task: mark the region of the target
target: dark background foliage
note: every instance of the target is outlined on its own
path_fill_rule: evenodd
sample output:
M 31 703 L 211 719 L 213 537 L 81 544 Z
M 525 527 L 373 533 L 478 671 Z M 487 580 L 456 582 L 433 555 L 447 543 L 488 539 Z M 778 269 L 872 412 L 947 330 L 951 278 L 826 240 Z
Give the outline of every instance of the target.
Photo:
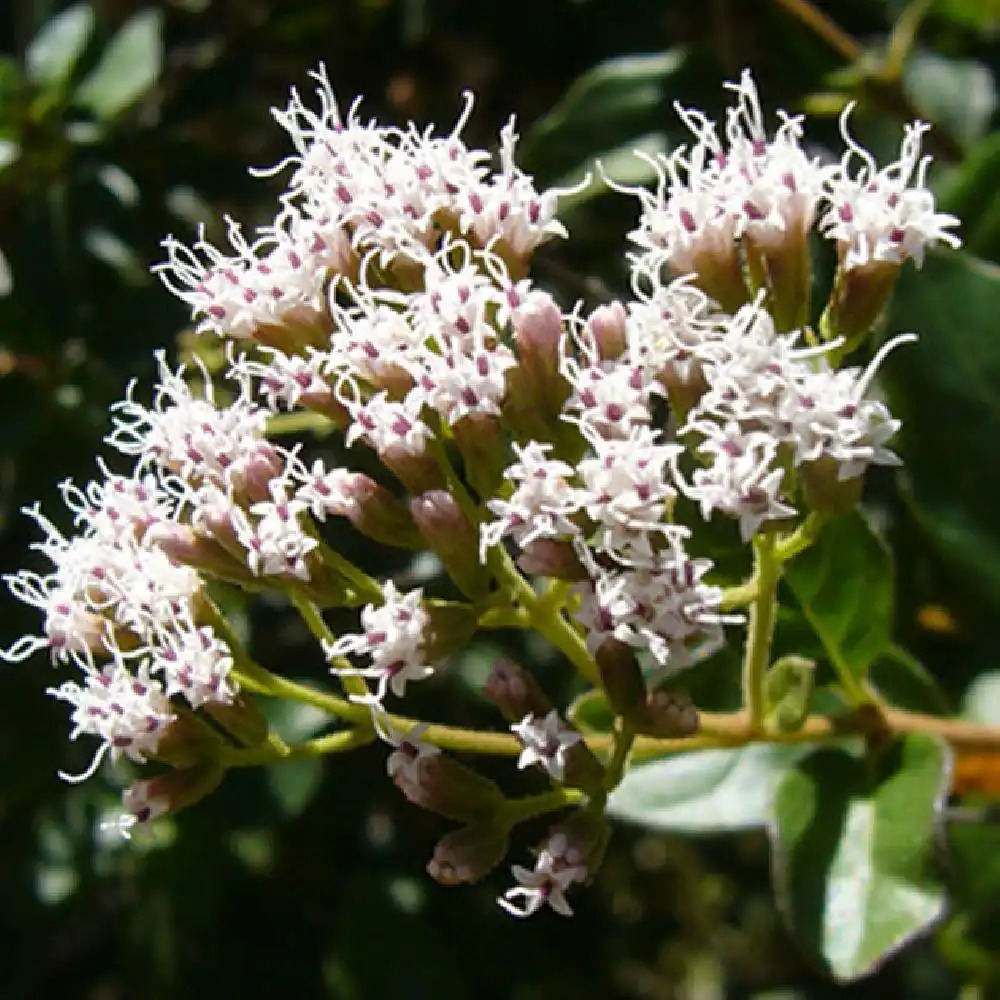
M 856 129 L 869 147 L 890 154 L 903 121 L 918 115 L 934 122 L 935 185 L 945 208 L 962 214 L 969 253 L 930 261 L 899 287 L 886 329 L 918 329 L 924 339 L 887 366 L 886 389 L 906 425 L 901 444 L 909 472 L 869 483 L 868 510 L 893 544 L 898 634 L 917 659 L 885 665 L 883 683 L 899 698 L 1000 722 L 996 616 L 1000 608 L 1000 334 L 1000 134 L 996 129 L 995 75 L 1000 69 L 1000 6 L 993 0 L 842 0 L 815 6 L 802 0 L 548 0 L 179 0 L 144 6 L 125 0 L 95 0 L 90 6 L 19 0 L 0 23 L 0 523 L 0 569 L 24 566 L 33 526 L 17 510 L 37 499 L 54 515 L 60 478 L 88 479 L 112 403 L 130 378 L 150 379 L 154 348 L 185 343 L 185 312 L 147 272 L 167 231 L 189 241 L 201 220 L 216 238 L 224 212 L 250 225 L 265 221 L 281 180 L 251 180 L 244 167 L 278 161 L 288 150 L 267 112 L 323 60 L 343 100 L 365 93 L 365 111 L 386 120 L 454 121 L 466 87 L 478 94 L 467 140 L 488 147 L 511 111 L 519 115 L 523 163 L 544 185 L 578 177 L 595 156 L 627 175 L 623 149 L 668 148 L 678 137 L 672 101 L 719 111 L 723 81 L 752 66 L 767 106 L 817 114 L 809 133 L 820 146 L 836 137 L 836 115 L 847 97 L 859 101 Z M 84 767 L 88 748 L 67 746 L 64 708 L 43 695 L 57 675 L 37 661 L 0 674 L 0 996 L 159 1000 L 173 997 L 494 998 L 936 997 L 1000 995 L 1000 833 L 988 824 L 952 826 L 955 906 L 949 923 L 859 985 L 835 988 L 792 945 L 770 896 L 767 843 L 758 833 L 690 840 L 620 827 L 603 870 L 571 922 L 548 913 L 524 925 L 506 918 L 492 902 L 506 882 L 502 871 L 478 889 L 445 890 L 422 875 L 442 824 L 398 799 L 377 750 L 228 777 L 216 795 L 130 845 L 95 829 L 118 795 L 108 779 L 68 788 L 54 773 Z M 538 277 L 569 301 L 625 293 L 622 249 L 635 205 L 594 188 L 572 198 L 567 218 L 574 239 L 541 254 Z M 262 660 L 295 676 L 321 676 L 307 637 L 280 606 L 244 605 L 232 604 Z M 491 719 L 474 691 L 496 649 L 477 645 L 455 663 L 449 683 L 434 683 L 423 707 L 431 716 Z M 960 759 L 957 792 L 997 791 L 998 764 Z M 0 639 L 7 643 L 37 623 L 4 597 Z M 303 736 L 322 722 L 306 712 L 286 712 L 275 723 Z

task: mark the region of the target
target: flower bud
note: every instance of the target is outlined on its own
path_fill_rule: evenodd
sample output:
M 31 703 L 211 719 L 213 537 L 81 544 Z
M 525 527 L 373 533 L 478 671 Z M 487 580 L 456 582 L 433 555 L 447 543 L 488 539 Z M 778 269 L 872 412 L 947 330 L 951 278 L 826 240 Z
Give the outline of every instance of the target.
M 160 737 L 156 745 L 155 759 L 177 768 L 187 768 L 215 758 L 220 745 L 220 737 L 208 726 L 191 715 L 177 715 Z
M 271 499 L 271 483 L 282 476 L 285 471 L 286 461 L 268 441 L 259 441 L 254 452 L 243 459 L 233 468 L 231 480 L 234 498 L 245 503 L 257 502 Z
M 534 291 L 515 311 L 513 317 L 514 334 L 520 366 L 532 381 L 540 383 L 559 374 L 559 347 L 562 336 L 562 312 L 553 297 L 548 292 Z
M 467 604 L 433 600 L 426 603 L 425 607 L 428 620 L 422 645 L 426 660 L 431 663 L 438 662 L 459 651 L 465 649 L 478 627 L 478 618 L 476 612 Z
M 579 582 L 591 578 L 571 543 L 549 538 L 538 538 L 530 542 L 521 553 L 517 561 L 518 567 L 525 573 L 541 575 L 572 582 Z
M 260 746 L 267 738 L 269 730 L 268 722 L 256 704 L 239 695 L 230 703 L 209 701 L 204 706 L 204 711 L 229 734 L 237 739 L 242 746 L 247 747 Z
M 508 463 L 508 449 L 502 425 L 497 417 L 484 413 L 472 413 L 458 421 L 452 427 L 454 438 L 462 455 L 466 479 L 481 498 L 494 496 L 503 481 L 505 469 Z
M 395 783 L 409 801 L 427 810 L 460 822 L 474 824 L 491 822 L 506 801 L 496 784 L 453 758 L 443 754 L 423 757 L 413 770 L 400 769 L 394 776 Z
M 814 461 L 805 463 L 798 470 L 805 500 L 809 509 L 825 517 L 833 518 L 849 512 L 860 503 L 865 476 L 859 475 L 851 479 L 839 479 L 839 463 L 831 458 L 825 457 Z
M 393 445 L 380 452 L 379 457 L 385 465 L 399 480 L 411 494 L 416 495 L 433 490 L 443 489 L 446 485 L 445 477 L 434 458 L 427 453 L 415 454 L 401 446 Z
M 411 505 L 413 519 L 430 549 L 439 557 L 453 580 L 462 592 L 474 599 L 485 597 L 490 587 L 490 576 L 479 561 L 479 542 L 477 530 L 470 522 L 450 494 L 443 490 L 433 490 L 412 498 Z
M 251 576 L 244 561 L 240 561 L 213 539 L 195 531 L 190 526 L 174 521 L 161 521 L 151 526 L 146 533 L 145 540 L 163 551 L 174 561 L 228 580 L 239 581 L 250 580 Z
M 627 313 L 622 303 L 618 300 L 599 306 L 591 313 L 586 322 L 588 328 L 594 339 L 601 360 L 608 361 L 617 359 L 624 353 L 627 346 Z
M 370 477 L 361 473 L 355 473 L 344 479 L 342 489 L 349 502 L 345 504 L 342 513 L 359 532 L 380 543 L 402 548 L 415 549 L 421 547 L 421 539 L 406 504 Z
M 793 211 L 783 227 L 749 227 L 743 238 L 743 246 L 749 279 L 754 289 L 763 289 L 767 295 L 767 308 L 774 321 L 776 332 L 783 333 L 800 328 L 809 322 L 812 267 L 808 236 L 812 218 L 800 218 Z
M 597 650 L 596 659 L 600 672 L 603 689 L 613 710 L 618 714 L 631 717 L 646 704 L 646 686 L 642 674 L 631 647 L 614 639 L 606 639 Z
M 507 659 L 498 659 L 494 663 L 483 689 L 485 696 L 497 706 L 507 723 L 515 723 L 530 715 L 540 717 L 547 715 L 552 709 L 552 705 L 530 673 Z
M 605 772 L 602 764 L 582 740 L 565 750 L 565 764 L 563 784 L 568 787 L 580 789 L 590 796 L 600 794 Z
M 134 817 L 136 822 L 145 823 L 157 816 L 176 811 L 197 803 L 216 789 L 221 781 L 225 769 L 210 763 L 185 769 L 170 771 L 152 778 L 136 780 L 123 792 L 122 801 L 126 813 Z
M 562 843 L 564 856 L 560 860 L 565 863 L 582 865 L 586 869 L 588 881 L 601 865 L 611 833 L 611 829 L 604 814 L 586 809 L 576 809 L 567 818 L 552 826 L 549 831 L 547 842 L 551 851 L 553 845 Z
M 429 875 L 442 885 L 453 886 L 477 882 L 490 872 L 502 861 L 508 850 L 508 837 L 505 829 L 500 825 L 477 824 L 464 826 L 445 835 L 435 846 L 434 853 L 427 866 Z
M 848 349 L 858 344 L 870 331 L 886 306 L 902 266 L 896 262 L 873 259 L 854 267 L 846 268 L 842 263 L 837 272 L 830 298 L 820 323 L 824 339 L 844 338 Z
M 687 697 L 680 694 L 659 690 L 650 693 L 643 708 L 635 715 L 635 722 L 639 733 L 658 738 L 685 738 L 696 734 L 700 727 L 698 712 Z
M 532 294 L 515 312 L 513 318 L 518 364 L 507 372 L 507 394 L 504 409 L 506 420 L 518 438 L 531 438 L 542 441 L 556 440 L 560 429 L 560 415 L 563 404 L 570 394 L 569 384 L 559 371 L 560 344 L 563 333 L 561 312 L 552 297 L 546 293 L 537 292 Z

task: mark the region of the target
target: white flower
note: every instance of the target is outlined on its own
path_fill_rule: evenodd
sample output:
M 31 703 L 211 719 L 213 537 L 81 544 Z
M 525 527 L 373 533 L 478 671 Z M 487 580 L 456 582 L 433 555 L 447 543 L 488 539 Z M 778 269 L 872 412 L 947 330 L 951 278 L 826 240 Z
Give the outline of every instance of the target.
M 481 528 L 481 555 L 508 534 L 523 548 L 536 538 L 572 537 L 580 531 L 570 518 L 579 507 L 569 480 L 574 470 L 562 461 L 546 458 L 551 445 L 531 441 L 526 446 L 512 445 L 518 460 L 506 469 L 505 478 L 516 485 L 509 500 L 495 499 L 488 501 L 487 506 L 498 520 Z
M 324 652 L 328 661 L 347 655 L 368 656 L 371 660 L 370 666 L 362 668 L 330 667 L 335 674 L 371 678 L 377 681 L 376 692 L 369 700 L 380 705 L 389 690 L 398 697 L 404 696 L 407 682 L 424 679 L 433 673 L 433 668 L 426 663 L 424 651 L 424 635 L 430 621 L 422 602 L 422 589 L 401 594 L 390 580 L 383 587 L 384 600 L 381 606 L 370 604 L 363 609 L 361 615 L 362 633 L 343 635 L 332 643 L 324 643 Z
M 71 741 L 82 735 L 98 736 L 103 741 L 87 771 L 77 781 L 93 773 L 107 751 L 115 759 L 123 755 L 139 763 L 155 752 L 161 737 L 175 717 L 169 701 L 160 684 L 150 676 L 150 665 L 148 661 L 140 663 L 134 672 L 130 671 L 119 655 L 99 671 L 86 673 L 83 686 L 71 680 L 47 692 L 73 706 Z
M 827 196 L 830 206 L 819 223 L 826 236 L 837 241 L 841 248 L 841 266 L 850 269 L 876 261 L 900 264 L 908 258 L 921 266 L 926 247 L 942 242 L 956 249 L 961 245 L 960 238 L 949 230 L 960 223 L 955 216 L 936 212 L 934 196 L 927 187 L 925 176 L 931 157 L 921 155 L 922 136 L 931 126 L 919 121 L 906 125 L 898 160 L 880 170 L 871 154 L 857 143 L 848 132 L 847 122 L 853 107 L 851 103 L 841 117 L 841 132 L 848 148 L 842 159 L 839 171 L 829 180 Z M 854 173 L 854 159 L 861 162 Z
M 546 905 L 562 916 L 572 916 L 573 911 L 566 898 L 566 892 L 573 884 L 585 881 L 589 874 L 582 855 L 578 847 L 570 842 L 564 833 L 560 832 L 550 837 L 540 850 L 534 870 L 530 870 L 518 865 L 511 866 L 511 871 L 518 883 L 497 900 L 498 905 L 511 915 L 523 918 L 533 915 Z M 520 905 L 514 900 L 521 900 Z
M 582 741 L 582 736 L 578 731 L 571 729 L 562 719 L 554 708 L 543 718 L 528 714 L 518 723 L 512 724 L 510 728 L 522 743 L 523 748 L 518 758 L 517 765 L 520 770 L 539 763 L 554 779 L 561 781 L 565 775 L 566 756 L 569 749 Z

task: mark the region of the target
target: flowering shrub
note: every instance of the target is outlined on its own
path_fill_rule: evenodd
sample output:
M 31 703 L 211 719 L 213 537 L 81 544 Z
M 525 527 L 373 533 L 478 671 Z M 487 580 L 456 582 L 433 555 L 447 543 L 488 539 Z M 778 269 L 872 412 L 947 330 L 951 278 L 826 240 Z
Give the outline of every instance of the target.
M 868 466 L 899 464 L 890 443 L 900 424 L 872 388 L 878 370 L 913 333 L 870 343 L 899 271 L 937 243 L 957 247 L 956 218 L 938 212 L 925 184 L 920 122 L 906 128 L 898 160 L 882 168 L 850 135 L 850 108 L 840 121 L 846 153 L 832 164 L 807 151 L 802 119 L 784 114 L 769 132 L 750 73 L 729 86 L 733 102 L 721 127 L 696 109 L 678 108 L 691 143 L 655 160 L 656 190 L 632 190 L 641 211 L 630 241 L 631 300 L 568 310 L 529 277 L 536 248 L 568 234 L 556 215 L 561 191 L 540 192 L 516 164 L 513 120 L 501 132 L 497 159 L 461 140 L 472 97 L 451 133 L 366 123 L 356 103 L 343 115 L 321 70 L 313 106 L 296 94 L 276 116 L 296 151 L 270 172 L 288 177 L 273 223 L 249 238 L 230 220 L 228 249 L 167 239 L 162 282 L 190 307 L 197 331 L 226 343 L 224 379 L 159 358 L 160 380 L 148 404 L 135 385 L 115 408 L 107 444 L 135 461 L 129 476 L 99 462 L 100 480 L 62 490 L 79 532 L 68 539 L 35 507 L 49 573 L 23 570 L 5 578 L 13 594 L 42 611 L 42 629 L 3 652 L 16 662 L 44 650 L 67 678 L 49 692 L 71 706 L 71 737 L 97 738 L 91 766 L 125 757 L 143 769 L 124 793 L 122 833 L 208 796 L 230 769 L 387 743 L 387 774 L 407 799 L 458 824 L 440 840 L 427 871 L 445 885 L 475 882 L 505 860 L 513 827 L 549 813 L 559 817 L 498 903 L 515 916 L 572 912 L 572 896 L 595 875 L 608 837 L 607 810 L 629 814 L 629 788 L 665 772 L 631 763 L 771 743 L 794 751 L 762 779 L 778 889 L 796 928 L 841 979 L 864 973 L 944 912 L 931 851 L 948 785 L 949 745 L 996 739 L 991 732 L 890 707 L 866 676 L 877 649 L 867 642 L 864 580 L 827 579 L 842 552 L 878 544 L 857 508 Z M 529 665 L 498 661 L 483 688 L 508 730 L 478 731 L 404 715 L 408 692 L 481 630 L 537 631 L 590 690 L 568 706 L 553 705 Z M 294 605 L 328 661 L 332 685 L 310 688 L 254 661 L 213 599 L 215 581 L 277 595 Z M 337 550 L 337 518 L 379 545 L 434 554 L 450 582 L 432 594 L 377 579 Z M 702 713 L 678 688 L 692 671 L 725 647 L 743 647 L 741 711 Z M 256 698 L 297 700 L 329 712 L 333 731 L 295 746 L 269 731 Z M 782 579 L 807 607 L 824 656 L 773 655 Z M 348 456 L 375 455 L 384 472 L 378 479 L 278 442 L 286 427 L 340 432 Z M 548 790 L 514 798 L 454 754 L 504 754 L 544 776 Z M 836 255 L 835 273 L 821 309 L 813 310 L 814 257 Z M 358 630 L 335 634 L 325 610 L 356 609 Z

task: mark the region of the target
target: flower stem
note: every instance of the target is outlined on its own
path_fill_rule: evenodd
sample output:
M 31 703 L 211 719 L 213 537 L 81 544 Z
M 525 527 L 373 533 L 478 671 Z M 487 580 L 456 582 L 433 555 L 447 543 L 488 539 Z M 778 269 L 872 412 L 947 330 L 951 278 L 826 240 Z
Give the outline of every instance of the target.
M 584 792 L 574 788 L 560 787 L 547 792 L 518 799 L 508 800 L 500 817 L 501 821 L 508 829 L 516 824 L 546 813 L 555 811 L 582 801 L 586 798 Z
M 767 533 L 754 536 L 753 545 L 755 569 L 756 593 L 750 605 L 749 618 L 743 669 L 743 694 L 750 732 L 762 733 L 765 711 L 764 682 L 769 660 L 777 607 L 777 589 L 781 574 L 781 560 L 776 556 L 774 535 Z

